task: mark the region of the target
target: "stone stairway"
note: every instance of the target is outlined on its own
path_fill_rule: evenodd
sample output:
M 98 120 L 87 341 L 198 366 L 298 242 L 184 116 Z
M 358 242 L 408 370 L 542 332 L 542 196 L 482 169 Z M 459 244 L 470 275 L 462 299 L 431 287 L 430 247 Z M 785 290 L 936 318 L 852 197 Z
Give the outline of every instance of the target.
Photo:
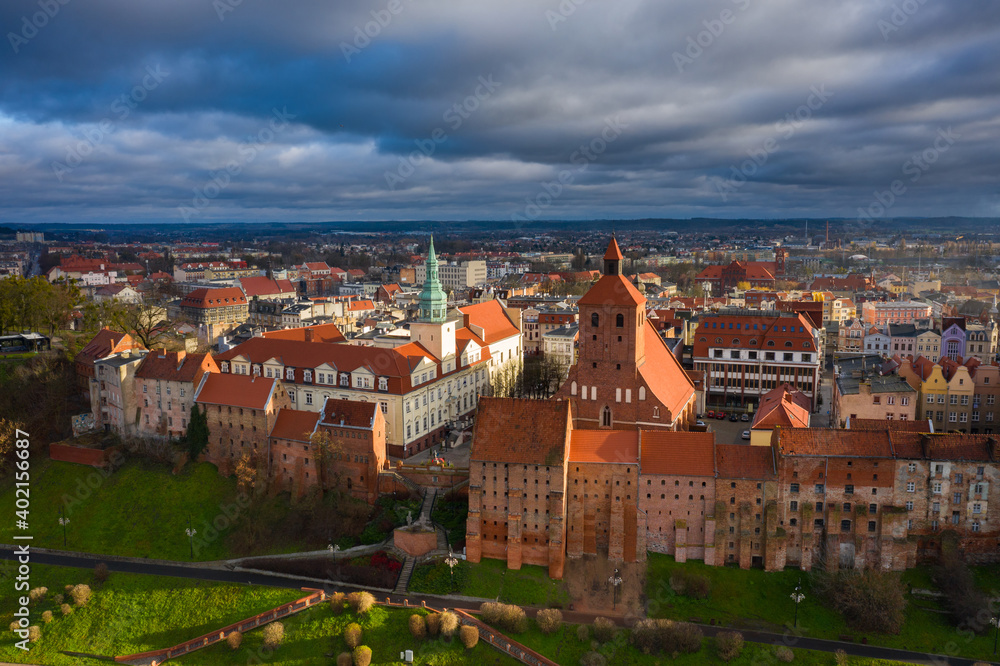
M 435 488 L 427 490 L 424 495 L 420 516 L 420 521 L 426 524 L 431 524 L 431 514 L 434 501 L 437 495 L 438 490 Z
M 412 556 L 407 556 L 400 573 L 394 593 L 400 595 L 404 595 L 406 594 L 409 581 L 416 563 L 416 558 Z

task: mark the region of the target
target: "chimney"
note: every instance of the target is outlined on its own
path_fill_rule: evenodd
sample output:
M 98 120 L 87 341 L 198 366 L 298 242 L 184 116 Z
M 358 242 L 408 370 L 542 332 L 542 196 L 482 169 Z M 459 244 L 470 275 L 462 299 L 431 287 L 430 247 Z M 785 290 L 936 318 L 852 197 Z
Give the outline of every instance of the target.
M 307 327 L 304 331 L 304 338 L 306 342 L 313 342 L 313 328 Z

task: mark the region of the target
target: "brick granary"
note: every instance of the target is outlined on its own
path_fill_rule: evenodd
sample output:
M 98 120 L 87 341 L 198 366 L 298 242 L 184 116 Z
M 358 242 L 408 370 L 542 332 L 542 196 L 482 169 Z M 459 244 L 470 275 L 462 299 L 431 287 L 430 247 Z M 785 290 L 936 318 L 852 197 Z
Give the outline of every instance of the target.
M 580 302 L 580 360 L 553 401 L 482 398 L 471 452 L 467 556 L 474 563 L 484 557 L 505 560 L 513 570 L 525 564 L 547 566 L 551 577 L 562 578 L 567 558 L 600 553 L 615 561 L 644 561 L 647 551 L 673 554 L 679 562 L 693 557 L 711 565 L 729 564 L 768 569 L 866 567 L 901 570 L 938 555 L 944 543 L 952 542 L 974 562 L 998 561 L 1000 519 L 988 512 L 999 503 L 997 442 L 989 435 L 928 434 L 892 429 L 895 422 L 887 422 L 884 429 L 866 431 L 776 427 L 768 447 L 715 444 L 714 434 L 687 431 L 693 415 L 694 386 L 672 356 L 658 353 L 662 343 L 640 315 L 644 311 L 642 298 L 618 272 L 620 252 L 613 240 L 605 258 L 605 275 Z

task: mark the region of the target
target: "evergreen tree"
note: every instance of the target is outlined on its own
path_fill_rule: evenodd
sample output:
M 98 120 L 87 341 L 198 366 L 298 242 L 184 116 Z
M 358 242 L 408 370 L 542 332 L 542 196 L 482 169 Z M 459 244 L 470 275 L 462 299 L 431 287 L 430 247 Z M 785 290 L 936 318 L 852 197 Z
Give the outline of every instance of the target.
M 191 407 L 191 416 L 188 426 L 186 439 L 191 459 L 194 462 L 206 449 L 208 444 L 208 436 L 207 413 L 199 409 L 196 403 Z

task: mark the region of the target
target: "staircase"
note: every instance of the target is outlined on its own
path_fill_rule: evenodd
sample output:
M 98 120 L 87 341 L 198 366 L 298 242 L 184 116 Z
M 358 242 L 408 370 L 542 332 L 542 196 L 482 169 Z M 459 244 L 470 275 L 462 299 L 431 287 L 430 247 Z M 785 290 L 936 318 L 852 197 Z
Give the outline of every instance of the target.
M 424 496 L 420 516 L 420 521 L 429 525 L 431 524 L 431 514 L 434 501 L 437 495 L 438 490 L 435 488 L 427 490 Z
M 380 472 L 380 475 L 399 483 L 408 489 L 414 496 L 418 497 L 424 494 L 424 489 L 416 483 L 393 470 L 389 470 Z
M 400 573 L 396 586 L 393 594 L 406 595 L 409 581 L 416 563 L 416 558 L 412 556 L 407 556 Z

